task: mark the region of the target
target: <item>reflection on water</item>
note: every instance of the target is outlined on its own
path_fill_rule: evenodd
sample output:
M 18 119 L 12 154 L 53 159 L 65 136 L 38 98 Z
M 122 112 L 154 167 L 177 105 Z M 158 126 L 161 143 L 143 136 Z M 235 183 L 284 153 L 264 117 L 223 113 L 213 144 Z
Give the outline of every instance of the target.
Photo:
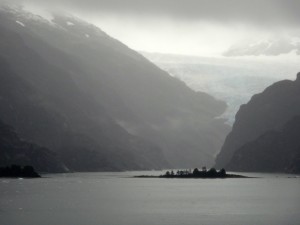
M 152 175 L 164 173 L 151 171 L 149 172 L 98 173 L 81 173 L 50 175 L 42 179 L 0 179 L 0 225 L 7 225 L 142 225 L 161 225 L 230 224 L 250 224 L 299 224 L 300 218 L 299 212 L 300 208 L 300 179 L 294 175 L 270 174 L 243 174 L 249 176 L 255 176 L 261 178 L 243 179 L 155 179 L 132 178 L 133 175 Z

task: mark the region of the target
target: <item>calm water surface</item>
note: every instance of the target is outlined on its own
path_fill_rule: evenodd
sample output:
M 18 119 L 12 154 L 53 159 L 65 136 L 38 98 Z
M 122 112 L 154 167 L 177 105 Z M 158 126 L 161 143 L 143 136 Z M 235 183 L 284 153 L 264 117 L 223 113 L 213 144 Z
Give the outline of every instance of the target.
M 7 225 L 186 225 L 207 225 L 249 225 L 295 225 L 300 224 L 300 178 L 294 176 L 275 174 L 254 174 L 262 178 L 242 179 L 160 179 L 130 178 L 134 175 L 148 174 L 149 172 L 125 172 L 123 173 L 83 173 L 48 175 L 49 178 L 37 179 L 0 179 L 0 225 Z M 150 172 L 152 175 L 161 172 Z

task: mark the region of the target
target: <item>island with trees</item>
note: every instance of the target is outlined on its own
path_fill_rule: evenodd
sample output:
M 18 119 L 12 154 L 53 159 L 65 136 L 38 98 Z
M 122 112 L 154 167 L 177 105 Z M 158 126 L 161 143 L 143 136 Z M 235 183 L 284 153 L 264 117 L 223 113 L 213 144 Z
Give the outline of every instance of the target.
M 209 178 L 250 178 L 250 177 L 234 174 L 227 174 L 225 169 L 224 168 L 218 171 L 214 168 L 207 170 L 206 167 L 203 167 L 201 171 L 197 168 L 196 167 L 193 171 L 191 170 L 179 170 L 175 172 L 173 170 L 169 171 L 166 171 L 166 173 L 162 175 L 156 176 L 146 175 L 136 176 L 134 177 L 141 178 L 204 178 L 202 179 Z

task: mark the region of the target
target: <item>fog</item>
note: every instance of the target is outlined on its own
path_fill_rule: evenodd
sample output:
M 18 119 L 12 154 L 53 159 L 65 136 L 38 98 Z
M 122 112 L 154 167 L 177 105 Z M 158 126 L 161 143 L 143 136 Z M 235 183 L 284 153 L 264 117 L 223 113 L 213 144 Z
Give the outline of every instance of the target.
M 78 0 L 55 0 L 50 2 L 43 0 L 14 0 L 17 2 L 38 4 L 47 6 L 64 7 L 73 10 L 81 11 L 89 14 L 93 13 L 100 14 L 123 15 L 158 17 L 169 17 L 169 18 L 189 21 L 194 20 L 209 20 L 223 23 L 240 21 L 244 23 L 253 23 L 260 26 L 264 25 L 283 26 L 297 26 L 300 20 L 299 10 L 300 8 L 298 0 L 267 0 L 263 1 L 255 0 L 250 1 L 242 0 L 229 0 L 225 1 L 209 0 L 189 0 L 185 1 L 173 0 L 166 0 L 162 1 L 156 0 L 151 1 L 141 0 L 128 0 L 124 1 L 120 0 L 88 0 L 84 1 Z
M 300 36 L 299 26 L 300 18 L 299 12 L 300 8 L 300 1 L 292 0 L 240 1 L 236 0 L 222 1 L 195 0 L 181 1 L 173 1 L 169 0 L 161 1 L 130 0 L 124 1 L 118 0 L 106 1 L 86 0 L 88 1 L 70 0 L 56 1 L 16 0 L 13 2 L 21 2 L 27 7 L 32 9 L 38 6 L 48 10 L 64 10 L 72 13 L 99 26 L 103 30 L 112 36 L 123 42 L 135 50 L 153 52 L 207 56 L 217 56 L 221 55 L 233 45 L 244 42 L 248 40 L 259 40 L 277 37 L 283 38 Z
M 299 178 L 300 170 L 300 67 L 300 4 L 299 0 L 88 0 L 0 0 L 0 212 L 0 224 L 49 225 L 64 223 L 73 225 L 142 224 L 296 224 L 299 220 Z M 38 172 L 48 179 L 22 179 L 39 177 Z
M 183 82 L 192 90 L 206 93 L 227 103 L 227 112 L 222 104 L 211 110 L 214 118 L 221 118 L 227 120 L 232 126 L 236 113 L 240 106 L 250 100 L 253 95 L 263 91 L 267 87 L 277 81 L 284 79 L 294 79 L 296 74 L 299 69 L 300 41 L 299 15 L 300 5 L 299 1 L 268 0 L 264 1 L 244 1 L 230 0 L 226 1 L 206 0 L 170 1 L 119 0 L 103 1 L 89 0 L 85 1 L 73 0 L 54 0 L 50 2 L 45 0 L 18 0 L 8 1 L 0 0 L 2 2 L 21 4 L 24 9 L 47 20 L 53 27 L 35 27 L 34 23 L 29 31 L 44 39 L 57 49 L 64 50 L 69 54 L 80 57 L 86 65 L 94 64 L 97 75 L 104 72 L 110 74 L 121 73 L 125 78 L 119 81 L 124 91 L 134 90 L 135 84 L 141 86 L 140 75 L 145 71 L 133 72 L 134 76 L 130 78 L 133 67 L 127 67 L 127 56 L 135 59 L 141 57 L 121 44 L 123 43 L 132 49 L 138 51 L 155 64 Z M 154 130 L 158 128 L 153 120 L 161 117 L 158 106 L 152 108 L 150 113 L 146 110 L 148 106 L 148 101 L 130 97 L 129 99 L 139 106 L 137 112 L 144 112 Z M 121 114 L 119 119 L 116 115 L 118 125 L 131 134 L 136 135 L 140 123 L 133 124 Z M 112 53 L 111 58 L 103 53 L 101 46 L 105 48 L 109 46 L 119 50 L 119 55 Z M 182 118 L 171 118 L 166 114 L 166 120 L 172 131 L 177 130 L 172 127 Z M 89 23 L 95 24 L 101 29 L 95 38 Z M 30 41 L 31 47 L 50 57 L 37 46 Z M 70 37 L 61 39 L 60 32 L 69 32 Z M 25 21 L 14 20 L 24 28 L 28 28 Z M 111 100 L 107 100 L 107 107 L 113 112 Z M 121 69 L 114 71 L 117 63 L 110 63 L 117 60 Z M 223 136 L 215 149 L 214 154 L 218 151 L 222 141 Z M 148 92 L 159 89 L 157 83 Z M 57 32 L 57 36 L 47 32 L 52 29 Z M 169 96 L 179 95 L 181 91 L 177 90 Z M 76 18 L 89 22 L 79 24 Z M 80 49 L 80 45 L 74 44 L 79 42 L 87 47 Z M 127 55 L 122 60 L 117 58 L 123 54 Z M 100 92 L 96 91 L 93 96 L 101 96 Z M 154 116 L 154 111 L 159 111 L 158 116 Z M 167 92 L 166 87 L 162 87 L 163 92 Z M 136 61 L 134 66 L 141 66 Z M 95 46 L 97 52 L 93 56 Z M 61 30 L 53 29 L 59 26 Z M 107 96 L 112 95 L 109 90 Z M 82 56 L 85 50 L 86 57 Z M 151 96 L 145 95 L 145 99 Z M 161 129 L 167 134 L 167 130 Z M 188 122 L 193 124 L 194 120 Z M 103 62 L 108 59 L 108 63 Z M 124 67 L 129 71 L 124 71 Z M 183 111 L 188 111 L 185 107 Z M 55 14 L 60 15 L 56 18 Z

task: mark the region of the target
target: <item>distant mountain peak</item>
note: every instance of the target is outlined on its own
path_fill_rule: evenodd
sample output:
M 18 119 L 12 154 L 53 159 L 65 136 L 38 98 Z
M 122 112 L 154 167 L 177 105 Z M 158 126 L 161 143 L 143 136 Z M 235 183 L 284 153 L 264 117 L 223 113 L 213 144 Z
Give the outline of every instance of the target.
M 51 25 L 57 28 L 68 30 L 72 30 L 73 33 L 76 33 L 83 37 L 88 38 L 95 36 L 96 37 L 108 37 L 108 35 L 98 27 L 92 24 L 87 22 L 76 16 L 68 12 L 60 10 L 56 11 L 36 6 L 30 5 L 20 5 L 12 3 L 0 3 L 0 10 L 4 13 L 9 14 L 15 17 L 18 24 L 24 27 L 26 26 L 26 21 L 31 23 L 34 22 L 40 24 Z
M 228 50 L 223 53 L 224 56 L 262 56 L 260 55 L 269 56 L 275 56 L 283 54 L 289 54 L 293 52 L 296 54 L 300 55 L 300 39 L 299 35 L 293 35 L 289 36 L 285 35 L 286 36 L 275 36 L 259 39 L 255 39 L 245 40 L 239 43 L 232 45 Z

